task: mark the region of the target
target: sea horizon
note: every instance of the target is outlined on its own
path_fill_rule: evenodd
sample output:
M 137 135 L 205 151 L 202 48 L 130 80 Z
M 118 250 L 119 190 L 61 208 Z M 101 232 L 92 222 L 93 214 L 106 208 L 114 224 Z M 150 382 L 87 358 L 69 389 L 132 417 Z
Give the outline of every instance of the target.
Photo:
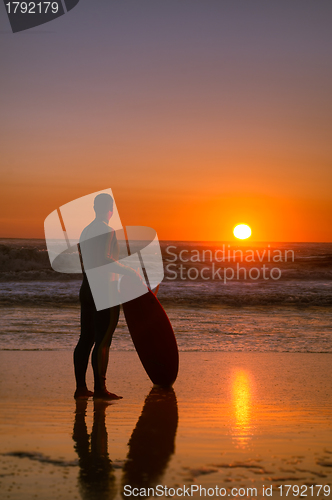
M 287 244 L 285 243 L 294 244 L 332 244 L 332 239 L 329 241 L 288 241 L 260 240 L 256 240 L 252 239 L 248 240 L 195 240 L 187 239 L 189 240 L 167 239 L 161 239 L 158 241 L 162 242 L 195 243 L 216 243 L 235 244 L 244 245 L 252 243 L 273 244 Z M 32 241 L 45 242 L 45 238 L 25 237 L 12 237 L 2 236 L 0 239 L 0 244 L 2 240 L 28 241 Z

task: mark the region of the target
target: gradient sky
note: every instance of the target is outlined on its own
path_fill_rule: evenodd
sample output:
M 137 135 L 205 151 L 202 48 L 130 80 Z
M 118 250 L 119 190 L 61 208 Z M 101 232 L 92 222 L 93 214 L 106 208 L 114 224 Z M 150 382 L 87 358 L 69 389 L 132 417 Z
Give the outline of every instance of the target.
M 50 212 L 73 199 L 104 188 L 112 188 L 124 225 L 149 225 L 156 229 L 160 239 L 197 240 L 230 240 L 235 223 L 246 222 L 253 228 L 253 239 L 264 241 L 332 241 L 332 99 L 332 3 L 327 1 L 287 0 L 82 0 L 72 11 L 52 22 L 25 32 L 12 34 L 3 3 L 0 7 L 1 160 L 0 237 L 43 237 L 43 221 Z

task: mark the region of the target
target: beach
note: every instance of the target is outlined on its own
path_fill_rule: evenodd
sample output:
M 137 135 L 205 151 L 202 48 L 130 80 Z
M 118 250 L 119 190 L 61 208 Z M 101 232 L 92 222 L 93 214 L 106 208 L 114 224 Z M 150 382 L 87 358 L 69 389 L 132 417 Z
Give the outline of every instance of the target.
M 107 404 L 81 401 L 76 404 L 73 398 L 74 382 L 71 351 L 0 351 L 1 387 L 0 407 L 1 463 L 0 486 L 3 498 L 22 500 L 33 498 L 54 499 L 113 499 L 130 497 L 134 487 L 145 488 L 168 487 L 175 498 L 181 497 L 179 488 L 194 486 L 193 496 L 199 496 L 196 486 L 212 498 L 217 498 L 225 490 L 230 497 L 232 488 L 245 488 L 245 498 L 263 498 L 262 489 L 272 486 L 272 498 L 279 498 L 286 493 L 285 485 L 298 485 L 317 498 L 318 488 L 314 485 L 331 485 L 332 473 L 332 390 L 331 385 L 332 359 L 330 353 L 180 352 L 180 372 L 172 392 L 153 388 L 135 352 L 111 351 L 107 385 L 111 390 L 123 396 L 123 400 Z M 328 491 L 321 489 L 318 498 L 329 498 Z M 89 385 L 92 389 L 92 374 L 89 368 Z

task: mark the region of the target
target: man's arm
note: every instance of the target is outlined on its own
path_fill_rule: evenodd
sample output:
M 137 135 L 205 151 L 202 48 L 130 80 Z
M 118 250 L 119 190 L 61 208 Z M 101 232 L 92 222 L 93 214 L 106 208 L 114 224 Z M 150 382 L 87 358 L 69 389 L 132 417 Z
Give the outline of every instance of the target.
M 130 267 L 120 263 L 118 260 L 118 255 L 114 255 L 114 249 L 117 245 L 117 241 L 115 231 L 111 231 L 95 237 L 81 241 L 79 245 L 80 254 L 82 269 L 83 271 L 110 264 L 112 264 L 112 272 L 118 274 L 129 276 L 135 279 L 142 281 L 142 279 L 138 272 Z

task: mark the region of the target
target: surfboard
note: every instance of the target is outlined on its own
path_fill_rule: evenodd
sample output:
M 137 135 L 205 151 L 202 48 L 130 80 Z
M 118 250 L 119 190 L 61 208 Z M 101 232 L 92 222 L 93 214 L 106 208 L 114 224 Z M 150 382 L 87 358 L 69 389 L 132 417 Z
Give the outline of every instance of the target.
M 179 358 L 177 345 L 172 326 L 166 313 L 154 293 L 143 284 L 134 284 L 129 276 L 122 276 L 120 283 L 120 295 L 125 296 L 129 286 L 132 291 L 136 286 L 138 293 L 141 286 L 145 288 L 146 292 L 134 299 L 122 304 L 123 310 L 130 334 L 139 357 L 146 372 L 153 383 L 158 386 L 165 387 L 170 387 L 175 382 L 178 372 Z

